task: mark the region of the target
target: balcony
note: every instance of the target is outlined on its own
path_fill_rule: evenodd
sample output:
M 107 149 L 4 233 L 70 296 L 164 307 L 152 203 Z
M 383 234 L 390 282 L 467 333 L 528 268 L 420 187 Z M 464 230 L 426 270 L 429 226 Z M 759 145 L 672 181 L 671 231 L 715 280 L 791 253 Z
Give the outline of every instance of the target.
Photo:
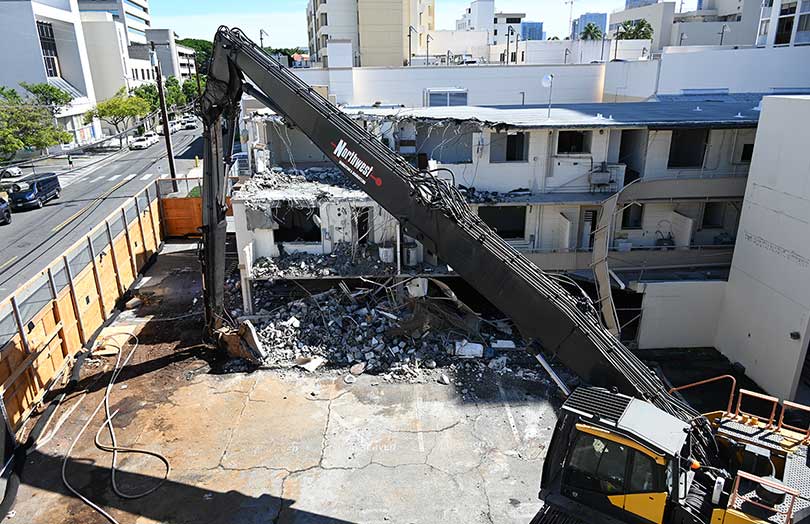
M 743 176 L 702 176 L 698 173 L 691 177 L 642 179 L 627 185 L 621 194 L 620 201 L 669 200 L 719 198 L 737 198 L 742 199 L 745 193 L 747 177 Z
M 709 245 L 703 246 L 676 247 L 644 246 L 634 247 L 629 251 L 611 248 L 608 255 L 609 267 L 614 270 L 623 269 L 641 269 L 714 266 L 726 266 L 731 264 L 734 246 L 728 245 Z M 581 249 L 563 250 L 532 250 L 522 251 L 525 256 L 541 269 L 548 270 L 571 271 L 592 268 L 592 249 Z

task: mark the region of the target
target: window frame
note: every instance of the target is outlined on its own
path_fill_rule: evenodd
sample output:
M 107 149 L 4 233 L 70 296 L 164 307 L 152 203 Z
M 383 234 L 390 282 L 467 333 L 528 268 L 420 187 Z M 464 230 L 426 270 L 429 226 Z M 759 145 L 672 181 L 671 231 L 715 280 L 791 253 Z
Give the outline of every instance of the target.
M 490 132 L 489 164 L 517 163 L 529 163 L 529 148 L 530 136 L 529 132 L 519 131 L 517 132 L 510 132 L 504 133 Z M 522 159 L 509 159 L 509 136 L 523 135 Z M 493 160 L 493 146 L 496 141 L 499 142 L 503 139 L 503 160 Z
M 728 207 L 726 202 L 705 202 L 702 207 L 700 226 L 700 230 L 720 230 L 724 229 L 725 220 L 726 220 L 727 207 Z M 708 205 L 717 205 L 722 206 L 719 217 L 719 222 L 713 222 L 710 224 L 706 224 L 706 213 Z
M 593 138 L 592 131 L 588 130 L 569 129 L 557 131 L 555 152 L 556 156 L 566 156 L 591 155 L 592 143 Z M 582 151 L 560 151 L 561 137 L 564 133 L 568 136 L 568 134 L 577 134 L 581 136 Z
M 644 221 L 645 207 L 643 203 L 632 203 L 626 206 L 622 212 L 621 230 L 642 230 Z M 640 210 L 637 226 L 632 225 L 628 225 L 629 220 L 627 220 L 628 215 L 626 214 L 636 205 Z
M 695 128 L 673 129 L 671 132 L 667 163 L 667 169 L 678 170 L 702 169 L 706 158 L 706 152 L 709 146 L 711 128 L 697 127 Z M 673 150 L 678 134 L 689 132 L 696 132 L 698 131 L 703 132 L 704 138 L 700 155 L 700 162 L 696 164 L 690 164 L 685 161 L 673 163 Z

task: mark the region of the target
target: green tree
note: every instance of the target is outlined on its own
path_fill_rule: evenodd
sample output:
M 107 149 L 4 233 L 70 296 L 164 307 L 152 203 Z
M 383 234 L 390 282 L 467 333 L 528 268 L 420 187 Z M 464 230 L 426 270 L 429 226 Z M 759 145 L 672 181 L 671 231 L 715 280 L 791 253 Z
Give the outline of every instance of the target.
M 130 94 L 146 100 L 148 102 L 151 112 L 157 111 L 160 107 L 159 102 L 159 96 L 156 84 L 144 84 L 130 90 Z
M 629 20 L 625 20 L 618 28 L 615 37 L 618 40 L 627 40 L 634 39 L 635 30 L 633 21 Z
M 645 19 L 640 19 L 634 26 L 634 31 L 633 35 L 634 39 L 641 40 L 650 40 L 653 38 L 654 30 L 650 23 Z
M 202 39 L 186 38 L 175 41 L 179 44 L 191 48 L 195 50 L 197 62 L 200 74 L 206 75 L 208 71 L 208 66 L 213 50 L 213 43 L 210 41 Z
M 11 158 L 19 151 L 23 149 L 44 149 L 62 143 L 68 143 L 74 138 L 71 134 L 58 127 L 49 108 L 33 99 L 21 97 L 16 90 L 0 86 L 0 158 L 7 160 Z
M 127 94 L 123 87 L 115 96 L 105 101 L 98 103 L 95 108 L 85 114 L 85 122 L 88 123 L 97 118 L 113 126 L 119 135 L 119 147 L 123 148 L 123 143 L 124 137 L 122 133 L 127 127 L 127 125 L 132 119 L 145 116 L 150 112 L 149 102 L 137 96 Z
M 165 80 L 164 89 L 167 107 L 177 107 L 186 105 L 187 100 L 180 83 L 176 77 L 170 76 Z
M 20 85 L 32 96 L 35 103 L 45 107 L 55 119 L 57 113 L 64 107 L 71 103 L 74 96 L 59 88 L 46 83 L 29 84 L 21 81 Z
M 197 77 L 196 76 L 185 81 L 182 86 L 182 90 L 187 100 L 192 100 L 198 97 Z M 205 91 L 206 83 L 207 78 L 205 76 L 199 75 L 201 91 Z
M 553 37 L 548 37 L 547 40 L 554 41 L 559 41 L 559 37 L 555 36 L 551 36 Z
M 601 29 L 594 23 L 588 23 L 583 29 L 579 35 L 582 40 L 601 40 L 603 36 Z

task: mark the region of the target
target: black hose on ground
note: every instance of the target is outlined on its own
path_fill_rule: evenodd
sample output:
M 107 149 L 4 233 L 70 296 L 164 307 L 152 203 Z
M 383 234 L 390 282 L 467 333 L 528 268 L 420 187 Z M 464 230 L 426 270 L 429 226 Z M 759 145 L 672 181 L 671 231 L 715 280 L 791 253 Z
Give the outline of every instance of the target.
M 39 418 L 29 434 L 24 444 L 17 444 L 13 452 L 13 467 L 7 482 L 3 498 L 0 504 L 0 514 L 4 520 L 13 507 L 16 498 L 28 451 L 33 448 L 39 438 L 58 407 L 68 394 L 74 390 L 79 381 L 80 371 L 85 359 L 89 356 L 89 351 L 84 351 L 77 354 L 70 380 L 61 393 L 54 398 Z M 13 435 L 9 438 L 7 425 L 3 424 L 2 437 L 7 440 L 14 440 Z

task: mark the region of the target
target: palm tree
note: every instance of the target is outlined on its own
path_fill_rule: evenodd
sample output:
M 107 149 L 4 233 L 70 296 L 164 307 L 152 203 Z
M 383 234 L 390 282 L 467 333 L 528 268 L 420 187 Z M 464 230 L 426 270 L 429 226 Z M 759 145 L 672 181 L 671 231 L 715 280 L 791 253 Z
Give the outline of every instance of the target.
M 625 40 L 634 39 L 635 27 L 632 21 L 626 19 L 618 28 L 615 36 L 617 40 Z
M 551 36 L 553 37 L 548 37 L 547 40 L 559 40 L 559 37 L 555 36 Z
M 645 19 L 640 19 L 634 26 L 633 35 L 633 39 L 640 40 L 652 40 L 654 31 L 650 23 Z
M 603 36 L 601 29 L 597 25 L 593 23 L 588 23 L 583 29 L 580 34 L 580 39 L 585 40 L 601 40 Z

